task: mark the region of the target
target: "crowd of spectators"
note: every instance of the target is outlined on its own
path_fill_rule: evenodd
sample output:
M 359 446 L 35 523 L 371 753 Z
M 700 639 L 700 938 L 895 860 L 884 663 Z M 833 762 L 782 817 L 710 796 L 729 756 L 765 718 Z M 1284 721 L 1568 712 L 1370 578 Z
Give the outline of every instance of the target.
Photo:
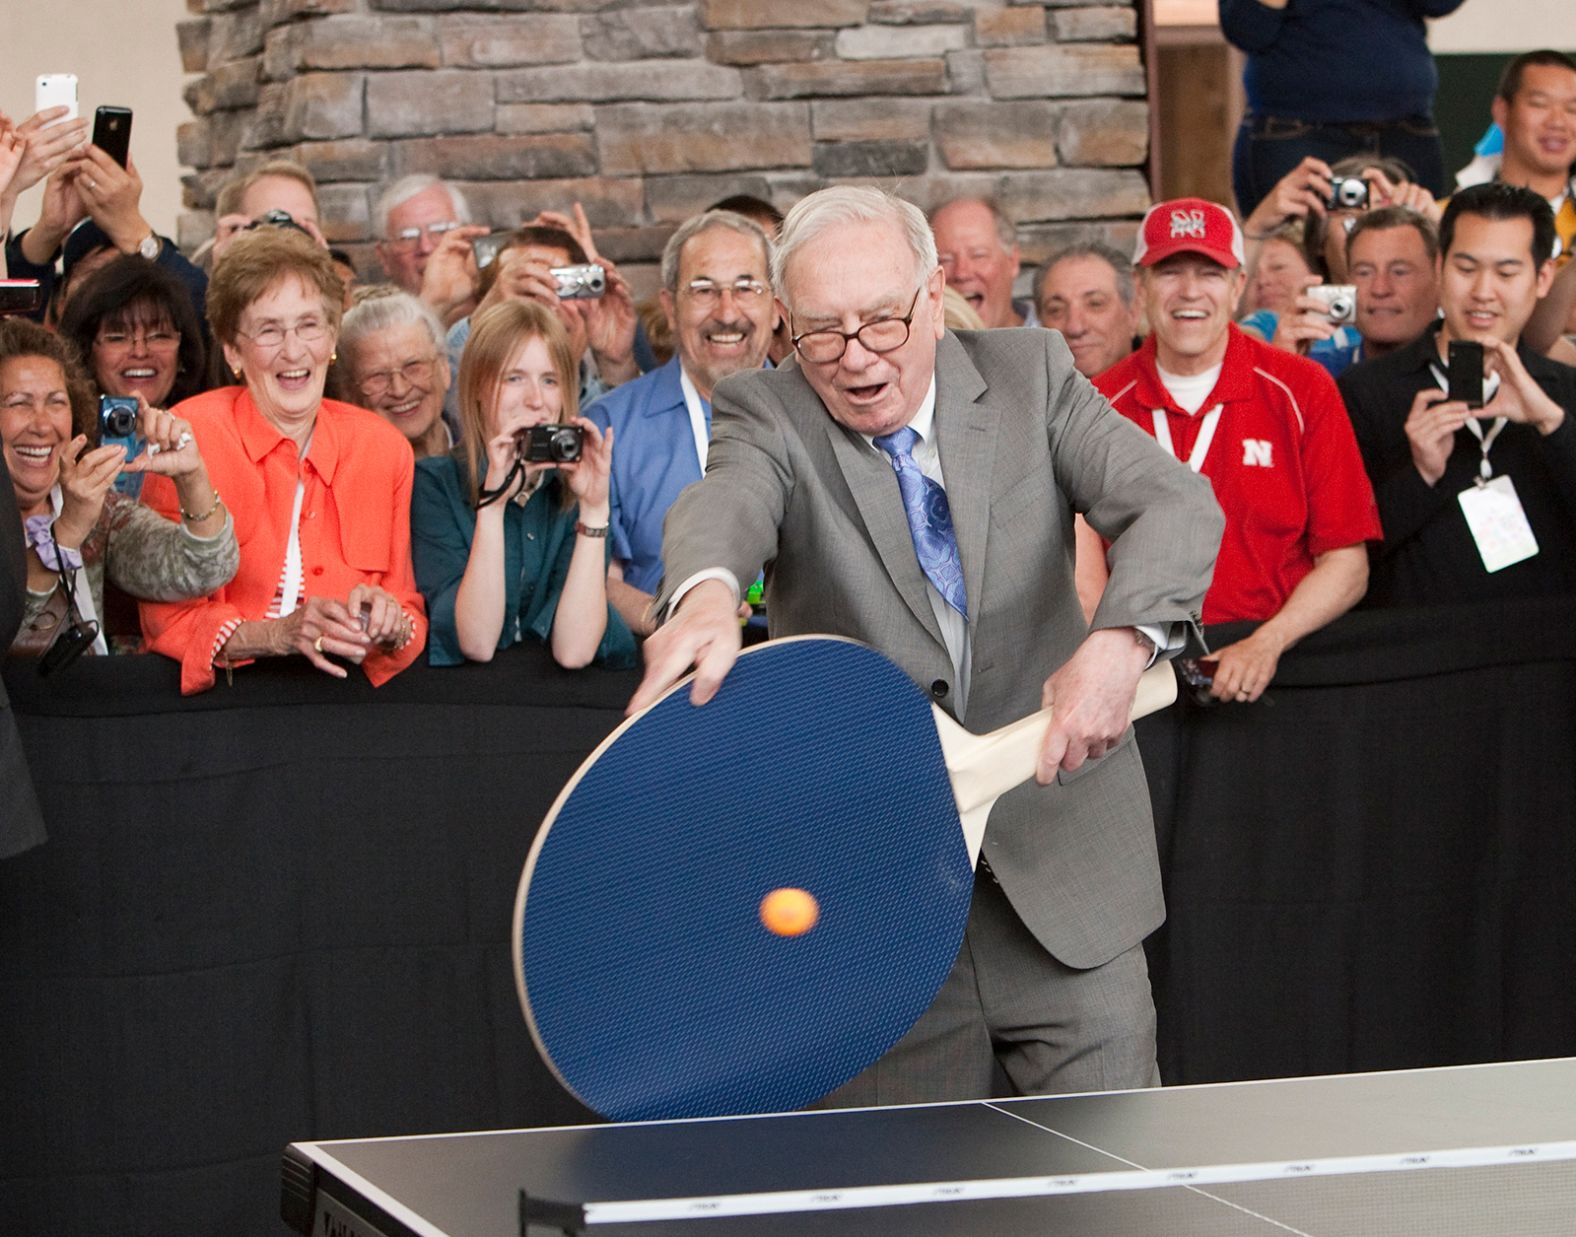
M 679 225 L 663 251 L 658 295 L 642 305 L 573 202 L 497 234 L 477 222 L 461 190 L 429 174 L 387 185 L 374 209 L 379 275 L 369 281 L 328 248 L 312 174 L 286 159 L 265 162 L 219 192 L 214 235 L 189 258 L 144 220 L 136 163 L 116 164 L 59 108 L 0 126 L 0 226 L 9 276 L 39 282 L 41 324 L 14 318 L 0 324 L 0 431 L 28 547 L 24 622 L 12 648 L 52 667 L 79 651 L 148 650 L 178 660 L 187 693 L 262 657 L 298 656 L 337 678 L 356 668 L 380 683 L 424 653 L 435 666 L 483 660 L 524 639 L 542 640 L 564 666 L 627 665 L 655 624 L 665 513 L 706 468 L 713 388 L 734 372 L 794 362 L 795 339 L 769 273 L 780 212 L 755 198 L 730 197 Z M 1506 139 L 1491 181 L 1441 200 L 1431 74 L 1412 62 L 1410 32 L 1383 75 L 1356 64 L 1351 107 L 1289 110 L 1283 61 L 1308 74 L 1313 9 L 1222 0 L 1225 31 L 1249 50 L 1250 115 L 1238 145 L 1238 208 L 1189 198 L 1153 207 L 1130 254 L 1093 235 L 1053 253 L 1027 278 L 1013 220 L 991 199 L 951 198 L 930 211 L 950 328 L 1058 330 L 1078 370 L 1163 447 L 1211 480 L 1228 522 L 1204 622 L 1255 621 L 1258 629 L 1204 663 L 1217 699 L 1250 702 L 1263 694 L 1285 649 L 1354 605 L 1419 605 L 1570 590 L 1576 510 L 1576 368 L 1567 329 L 1576 326 L 1576 61 L 1551 50 L 1515 57 L 1490 108 Z M 1079 521 L 1077 577 L 1087 614 L 1104 586 L 1104 544 Z M 1480 345 L 1482 399 L 1452 388 L 1452 347 Z M 1382 4 L 1388 28 L 1406 32 L 1460 0 Z M 42 182 L 38 218 L 12 230 L 17 196 Z M 99 401 L 127 401 L 134 426 L 111 433 Z

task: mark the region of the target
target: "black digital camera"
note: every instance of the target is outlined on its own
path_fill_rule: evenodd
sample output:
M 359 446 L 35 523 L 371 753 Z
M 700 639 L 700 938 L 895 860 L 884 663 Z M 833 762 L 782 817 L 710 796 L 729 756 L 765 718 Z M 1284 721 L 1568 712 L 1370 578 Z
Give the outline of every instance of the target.
M 580 427 L 557 424 L 542 424 L 521 431 L 518 436 L 519 459 L 527 463 L 549 463 L 558 464 L 575 462 L 581 459 L 584 433 Z
M 78 620 L 65 625 L 57 637 L 39 659 L 37 669 L 40 676 L 46 676 L 69 667 L 91 648 L 98 635 L 98 623 Z
M 99 398 L 99 426 L 101 439 L 127 438 L 135 435 L 139 410 L 138 401 L 132 397 L 119 397 L 104 395 Z
M 310 237 L 308 230 L 294 219 L 288 212 L 276 208 L 266 212 L 252 221 L 244 230 L 250 231 L 265 227 L 274 227 L 292 229 Z

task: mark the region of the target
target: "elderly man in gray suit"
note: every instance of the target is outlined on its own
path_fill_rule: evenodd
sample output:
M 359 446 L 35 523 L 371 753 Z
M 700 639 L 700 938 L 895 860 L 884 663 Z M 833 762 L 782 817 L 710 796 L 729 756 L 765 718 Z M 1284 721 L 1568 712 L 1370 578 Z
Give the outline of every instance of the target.
M 1153 1006 L 1141 942 L 1164 918 L 1148 791 L 1127 720 L 1139 676 L 1156 655 L 1176 650 L 1198 615 L 1224 522 L 1208 486 L 1124 419 L 1078 374 L 1059 334 L 1037 328 L 954 334 L 943 328 L 943 274 L 925 217 L 913 206 L 875 189 L 834 187 L 802 199 L 786 219 L 772 267 L 798 364 L 730 377 L 717 386 L 707 474 L 679 497 L 665 524 L 665 579 L 656 608 L 667 619 L 646 645 L 647 674 L 630 707 L 643 708 L 694 664 L 693 701 L 705 704 L 740 651 L 739 588 L 765 566 L 772 635 L 829 632 L 876 646 L 972 731 L 986 731 L 1054 702 L 1036 780 L 1001 798 L 990 816 L 963 949 L 930 1011 L 881 1061 L 831 1097 L 831 1103 L 891 1103 L 989 1097 L 1006 1081 L 1019 1094 L 1139 1087 L 1156 1082 Z M 1073 585 L 1075 511 L 1111 542 L 1109 584 L 1089 627 Z

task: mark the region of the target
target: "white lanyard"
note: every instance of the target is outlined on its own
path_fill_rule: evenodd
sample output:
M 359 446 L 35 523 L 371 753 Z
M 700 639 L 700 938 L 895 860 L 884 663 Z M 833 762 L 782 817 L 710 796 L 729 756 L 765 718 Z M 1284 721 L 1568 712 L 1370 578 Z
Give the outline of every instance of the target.
M 1200 473 L 1212 443 L 1223 409 L 1223 404 L 1218 404 L 1204 415 L 1197 438 L 1186 462 L 1193 472 Z M 1155 439 L 1173 457 L 1179 458 L 1169 429 L 1168 415 L 1164 409 L 1154 409 L 1151 413 Z
M 1479 477 L 1484 483 L 1493 477 L 1489 454 L 1493 444 L 1507 423 L 1508 417 L 1498 416 L 1486 434 L 1477 418 L 1469 416 L 1465 427 L 1479 441 L 1480 449 Z M 1487 376 L 1484 385 L 1484 403 L 1491 402 L 1498 390 L 1500 383 L 1500 375 L 1496 373 Z M 1433 376 L 1440 388 L 1448 393 L 1449 385 L 1447 377 L 1432 361 L 1430 367 Z
M 304 580 L 304 572 L 300 541 L 300 522 L 304 498 L 305 481 L 304 462 L 312 440 L 310 432 L 307 439 L 302 446 L 298 460 L 298 478 L 289 526 L 289 533 L 282 579 L 279 617 L 286 617 L 297 608 Z

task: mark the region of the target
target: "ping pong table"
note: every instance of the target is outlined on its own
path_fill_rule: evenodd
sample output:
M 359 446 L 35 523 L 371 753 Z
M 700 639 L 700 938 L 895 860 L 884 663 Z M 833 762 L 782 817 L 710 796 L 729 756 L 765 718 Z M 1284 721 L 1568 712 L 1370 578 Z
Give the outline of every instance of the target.
M 1076 1234 L 1092 1237 L 1233 1237 L 1448 1234 L 1531 1236 L 1576 1233 L 1576 1058 L 1557 1060 L 966 1103 L 292 1144 L 284 1154 L 283 1216 L 297 1231 L 316 1237 L 495 1237 L 581 1231 L 620 1237 L 757 1237 L 762 1234 Z

